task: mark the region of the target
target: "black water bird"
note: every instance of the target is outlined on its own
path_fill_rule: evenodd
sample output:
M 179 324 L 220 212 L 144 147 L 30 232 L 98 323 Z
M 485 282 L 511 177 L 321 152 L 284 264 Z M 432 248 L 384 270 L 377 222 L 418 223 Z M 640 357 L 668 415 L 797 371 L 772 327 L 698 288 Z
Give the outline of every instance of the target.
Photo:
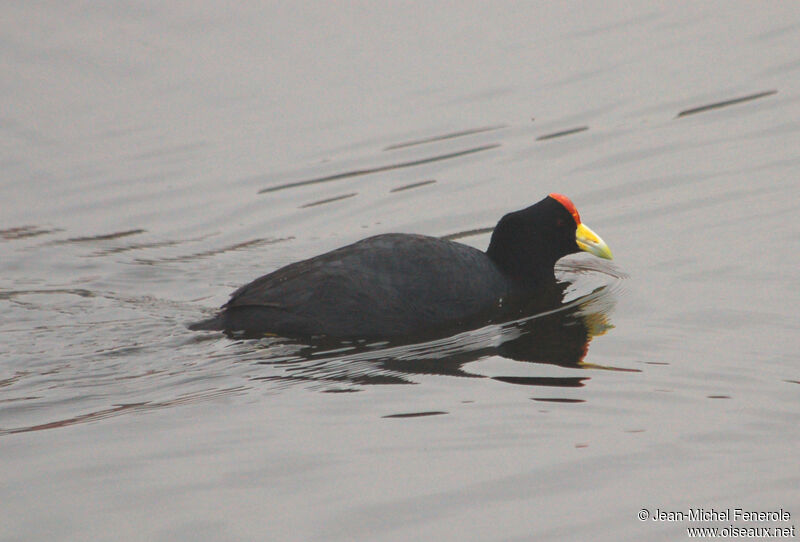
M 293 338 L 317 337 L 352 338 L 390 338 L 437 335 L 444 330 L 463 329 L 498 321 L 518 310 L 555 283 L 554 266 L 557 260 L 569 254 L 586 251 L 602 258 L 612 259 L 611 252 L 603 240 L 583 223 L 573 203 L 562 194 L 551 194 L 530 207 L 503 216 L 494 229 L 488 249 L 484 252 L 457 242 L 413 234 L 384 234 L 371 237 L 315 257 L 288 265 L 237 289 L 215 317 L 189 326 L 195 330 L 219 330 L 255 336 L 267 334 Z

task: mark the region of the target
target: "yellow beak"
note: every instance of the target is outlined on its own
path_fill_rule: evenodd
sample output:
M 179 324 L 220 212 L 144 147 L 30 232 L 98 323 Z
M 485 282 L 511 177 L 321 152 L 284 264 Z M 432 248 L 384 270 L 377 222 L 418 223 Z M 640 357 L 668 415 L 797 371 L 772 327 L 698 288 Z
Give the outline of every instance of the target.
M 576 242 L 579 248 L 582 250 L 604 259 L 613 259 L 612 253 L 604 241 L 594 232 L 587 226 L 581 224 L 577 227 L 576 234 Z

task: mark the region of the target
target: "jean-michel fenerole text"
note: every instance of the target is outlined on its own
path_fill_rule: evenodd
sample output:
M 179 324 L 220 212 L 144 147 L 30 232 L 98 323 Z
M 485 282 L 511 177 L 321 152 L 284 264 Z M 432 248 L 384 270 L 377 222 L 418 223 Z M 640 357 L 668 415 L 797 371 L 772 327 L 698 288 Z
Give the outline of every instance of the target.
M 670 511 L 657 509 L 650 515 L 653 521 L 669 521 L 726 522 L 785 522 L 791 520 L 791 513 L 781 508 L 768 511 L 754 511 L 735 508 L 716 509 L 712 508 L 689 508 L 687 511 L 676 510 Z

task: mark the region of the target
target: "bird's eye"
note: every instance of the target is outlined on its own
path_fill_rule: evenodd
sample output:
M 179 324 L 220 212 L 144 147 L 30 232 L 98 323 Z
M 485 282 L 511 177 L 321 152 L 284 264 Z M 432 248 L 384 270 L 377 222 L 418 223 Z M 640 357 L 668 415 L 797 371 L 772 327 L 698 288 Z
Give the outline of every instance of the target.
M 556 222 L 558 227 L 563 227 L 565 222 L 564 221 L 564 220 L 560 218 L 556 220 L 558 221 Z

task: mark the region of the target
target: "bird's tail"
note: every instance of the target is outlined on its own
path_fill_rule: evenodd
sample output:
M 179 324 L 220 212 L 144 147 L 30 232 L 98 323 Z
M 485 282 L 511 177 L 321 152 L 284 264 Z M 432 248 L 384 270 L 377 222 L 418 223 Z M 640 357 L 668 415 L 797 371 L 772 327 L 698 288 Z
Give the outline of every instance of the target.
M 224 325 L 219 316 L 214 316 L 214 317 L 189 324 L 187 328 L 193 331 L 219 331 L 224 329 Z

